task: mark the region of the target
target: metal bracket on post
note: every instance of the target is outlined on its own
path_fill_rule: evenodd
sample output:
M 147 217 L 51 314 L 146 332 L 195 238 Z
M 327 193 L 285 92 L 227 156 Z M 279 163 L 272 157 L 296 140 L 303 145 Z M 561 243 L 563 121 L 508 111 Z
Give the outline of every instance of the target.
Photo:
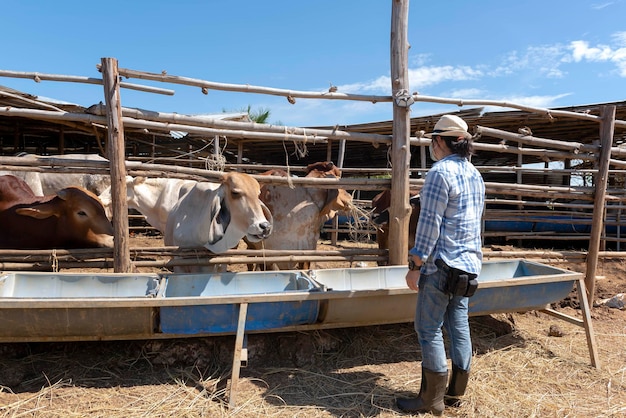
M 247 334 L 244 334 L 244 338 L 240 356 L 240 367 L 243 368 L 247 367 L 248 363 L 248 349 L 247 351 L 248 338 Z

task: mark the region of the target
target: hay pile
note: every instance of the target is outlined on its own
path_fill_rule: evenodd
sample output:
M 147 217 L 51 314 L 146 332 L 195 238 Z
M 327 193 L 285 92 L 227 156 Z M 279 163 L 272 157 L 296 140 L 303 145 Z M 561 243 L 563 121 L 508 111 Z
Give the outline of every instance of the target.
M 395 396 L 415 394 L 419 387 L 420 354 L 411 323 L 358 328 L 248 336 L 249 367 L 242 369 L 236 409 L 228 409 L 228 389 L 234 337 L 118 342 L 0 344 L 0 416 L 57 417 L 206 417 L 210 416 L 267 417 L 389 417 L 401 415 L 394 407 Z M 602 369 L 596 370 L 590 366 L 584 330 L 546 315 L 534 312 L 470 319 L 475 352 L 469 388 L 464 405 L 456 410 L 446 409 L 446 416 L 476 417 L 620 417 L 626 413 L 626 315 L 623 311 L 595 308 L 594 322 Z M 550 326 L 558 326 L 564 336 L 550 336 Z M 577 315 L 571 308 L 567 314 Z

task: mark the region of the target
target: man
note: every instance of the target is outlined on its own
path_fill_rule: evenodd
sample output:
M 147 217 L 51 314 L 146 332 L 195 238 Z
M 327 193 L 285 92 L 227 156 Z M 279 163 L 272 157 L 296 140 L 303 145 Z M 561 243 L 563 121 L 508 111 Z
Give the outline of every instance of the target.
M 415 327 L 422 353 L 422 380 L 418 398 L 398 399 L 396 404 L 401 411 L 442 415 L 445 405 L 458 406 L 468 382 L 472 352 L 468 315 L 468 297 L 472 292 L 452 288 L 451 278 L 463 278 L 466 286 L 471 279 L 473 285 L 482 267 L 481 228 L 485 189 L 482 177 L 469 160 L 472 153 L 472 135 L 468 133 L 468 124 L 456 115 L 443 115 L 436 124 L 432 133 L 424 136 L 432 138 L 430 149 L 431 157 L 435 163 L 428 173 L 420 193 L 421 207 L 416 234 L 415 246 L 409 251 L 409 271 L 405 277 L 409 288 L 418 292 L 415 319 Z M 449 339 L 452 370 L 450 382 L 446 392 L 448 369 L 442 330 L 444 326 Z

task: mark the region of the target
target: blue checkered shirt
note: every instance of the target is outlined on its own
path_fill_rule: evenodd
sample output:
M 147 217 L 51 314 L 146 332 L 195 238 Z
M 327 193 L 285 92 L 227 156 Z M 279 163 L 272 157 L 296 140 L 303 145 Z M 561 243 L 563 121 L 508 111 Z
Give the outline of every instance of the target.
M 420 201 L 421 209 L 416 234 L 416 243 L 409 253 L 418 256 L 425 261 L 422 273 L 431 274 L 436 271 L 435 260 L 442 259 L 448 266 L 457 268 L 470 273 L 479 274 L 482 266 L 481 222 L 484 206 L 485 186 L 481 175 L 475 167 L 465 158 L 452 154 L 434 164 L 427 174 L 424 185 L 420 193 Z

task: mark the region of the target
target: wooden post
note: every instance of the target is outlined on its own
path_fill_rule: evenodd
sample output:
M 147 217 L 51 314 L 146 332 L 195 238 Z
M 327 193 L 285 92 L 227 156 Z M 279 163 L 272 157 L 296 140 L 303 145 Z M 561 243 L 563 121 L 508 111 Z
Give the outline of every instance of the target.
M 114 229 L 114 273 L 129 273 L 131 269 L 129 242 L 129 233 L 127 195 L 125 157 L 125 146 L 120 95 L 120 80 L 117 60 L 113 58 L 101 58 L 108 132 L 108 157 L 110 164 L 113 223 Z
M 340 142 L 337 160 L 337 167 L 341 169 L 343 168 L 344 159 L 345 155 L 346 140 L 341 138 Z M 338 241 L 338 215 L 335 215 L 332 222 L 333 226 L 333 231 L 331 234 L 331 244 L 336 246 Z
M 241 140 L 237 145 L 237 164 L 242 164 L 243 160 L 243 143 Z
M 392 167 L 389 233 L 389 265 L 401 265 L 407 263 L 408 233 L 409 218 L 411 210 L 409 203 L 410 132 L 410 107 L 399 107 L 394 101 L 393 108 L 393 128 L 391 161 Z M 408 10 L 409 0 L 393 0 L 392 5 L 391 38 L 391 68 L 392 96 L 395 97 L 397 92 L 405 91 L 409 93 L 408 64 Z
M 332 161 L 332 140 L 328 140 L 327 148 L 327 152 L 326 161 Z
M 595 187 L 594 206 L 591 234 L 589 242 L 589 248 L 586 263 L 586 268 L 585 285 L 588 295 L 588 299 L 593 307 L 595 287 L 595 280 L 601 236 L 604 230 L 604 220 L 606 191 L 608 179 L 609 163 L 613 141 L 616 106 L 601 106 L 600 140 L 601 142 L 600 154 L 598 160 L 599 164 Z

